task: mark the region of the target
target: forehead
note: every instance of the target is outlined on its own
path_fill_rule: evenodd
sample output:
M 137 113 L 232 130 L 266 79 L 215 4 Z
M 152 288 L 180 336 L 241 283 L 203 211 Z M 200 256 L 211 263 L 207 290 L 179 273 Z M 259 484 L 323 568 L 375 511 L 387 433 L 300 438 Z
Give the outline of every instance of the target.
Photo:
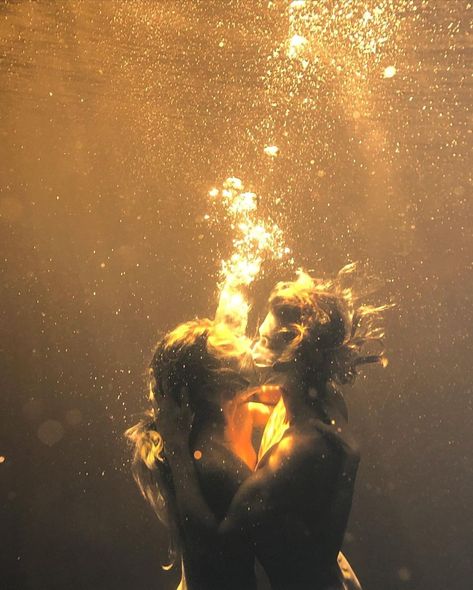
M 270 311 L 266 316 L 259 329 L 260 335 L 267 335 L 274 331 L 278 327 L 279 323 L 277 319 L 274 314 Z

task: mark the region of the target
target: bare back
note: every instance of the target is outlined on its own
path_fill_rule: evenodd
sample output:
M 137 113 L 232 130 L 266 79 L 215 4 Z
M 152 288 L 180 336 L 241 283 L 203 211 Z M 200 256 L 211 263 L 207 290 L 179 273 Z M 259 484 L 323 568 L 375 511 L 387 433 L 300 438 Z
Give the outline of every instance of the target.
M 183 544 L 183 558 L 188 590 L 256 590 L 256 580 L 254 570 L 254 551 L 239 539 L 230 539 L 216 542 L 215 537 L 203 535 L 201 526 L 194 527 L 191 519 L 185 520 L 180 527 Z M 212 512 L 219 520 L 224 517 L 238 488 L 251 473 L 250 469 L 236 456 L 221 443 L 202 433 L 192 441 L 191 450 L 194 457 L 194 464 L 203 498 Z
M 345 462 L 344 451 L 311 425 L 304 430 L 289 428 L 278 445 L 272 448 L 261 462 L 257 472 L 244 483 L 235 500 L 233 508 L 236 520 L 241 523 L 246 516 L 246 528 L 251 543 L 270 580 L 274 590 L 337 590 L 344 587 L 337 561 L 343 531 L 334 530 L 338 526 L 337 519 L 333 519 L 341 471 Z

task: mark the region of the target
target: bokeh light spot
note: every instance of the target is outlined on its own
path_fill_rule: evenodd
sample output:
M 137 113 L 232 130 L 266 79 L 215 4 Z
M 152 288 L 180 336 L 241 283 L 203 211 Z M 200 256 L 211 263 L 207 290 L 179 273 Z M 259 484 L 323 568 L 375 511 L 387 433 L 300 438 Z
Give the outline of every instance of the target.
M 58 443 L 62 439 L 64 435 L 64 429 L 63 425 L 59 422 L 55 420 L 47 420 L 38 427 L 37 435 L 40 441 L 44 444 L 51 447 Z
M 277 146 L 273 145 L 267 145 L 269 146 L 265 146 L 264 151 L 265 154 L 271 157 L 276 157 L 279 153 L 279 149 Z
M 399 579 L 403 582 L 407 582 L 411 580 L 412 576 L 411 572 L 405 565 L 398 570 L 398 575 Z
M 68 424 L 72 426 L 76 426 L 80 424 L 82 421 L 82 412 L 78 409 L 74 408 L 66 412 L 65 419 L 67 423 Z
M 395 66 L 391 65 L 389 66 L 387 66 L 384 70 L 384 78 L 388 78 L 386 79 L 392 78 L 396 75 L 397 71 Z

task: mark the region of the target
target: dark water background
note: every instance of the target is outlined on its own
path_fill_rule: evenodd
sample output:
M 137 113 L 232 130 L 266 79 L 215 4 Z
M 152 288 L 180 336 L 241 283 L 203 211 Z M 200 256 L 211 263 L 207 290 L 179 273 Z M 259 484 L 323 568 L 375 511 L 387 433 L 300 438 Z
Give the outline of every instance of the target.
M 349 260 L 361 260 L 386 283 L 381 296 L 398 302 L 387 321 L 389 368 L 369 371 L 347 394 L 352 422 L 364 451 L 345 551 L 367 590 L 469 590 L 472 586 L 473 446 L 471 311 L 473 284 L 471 77 L 472 73 L 471 3 L 463 0 L 397 2 L 395 40 L 368 73 L 363 87 L 327 73 L 321 83 L 308 75 L 297 91 L 315 101 L 310 108 L 290 92 L 293 77 L 284 64 L 268 75 L 268 56 L 287 34 L 286 2 L 219 0 L 0 1 L 0 291 L 0 330 L 1 428 L 0 433 L 1 587 L 10 590 L 175 588 L 175 577 L 159 569 L 166 556 L 166 535 L 134 488 L 122 432 L 145 406 L 144 370 L 152 347 L 161 332 L 190 317 L 214 313 L 219 258 L 228 254 L 228 227 L 209 228 L 204 220 L 210 187 L 235 174 L 268 198 L 266 206 L 276 212 L 298 263 L 322 273 L 333 273 Z M 282 148 L 279 158 L 269 161 L 261 150 L 267 133 Z M 383 79 L 383 68 L 395 64 L 396 77 Z

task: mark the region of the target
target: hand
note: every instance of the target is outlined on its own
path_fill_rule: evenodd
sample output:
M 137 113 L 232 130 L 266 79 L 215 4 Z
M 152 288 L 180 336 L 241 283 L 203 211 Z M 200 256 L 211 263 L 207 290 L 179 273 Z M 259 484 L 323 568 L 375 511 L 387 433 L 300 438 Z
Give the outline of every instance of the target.
M 155 400 L 158 405 L 158 409 L 156 421 L 158 430 L 162 435 L 167 445 L 178 443 L 187 443 L 193 420 L 193 413 L 190 406 L 188 393 L 186 388 L 182 388 L 179 393 L 177 402 L 170 394 L 156 396 Z

